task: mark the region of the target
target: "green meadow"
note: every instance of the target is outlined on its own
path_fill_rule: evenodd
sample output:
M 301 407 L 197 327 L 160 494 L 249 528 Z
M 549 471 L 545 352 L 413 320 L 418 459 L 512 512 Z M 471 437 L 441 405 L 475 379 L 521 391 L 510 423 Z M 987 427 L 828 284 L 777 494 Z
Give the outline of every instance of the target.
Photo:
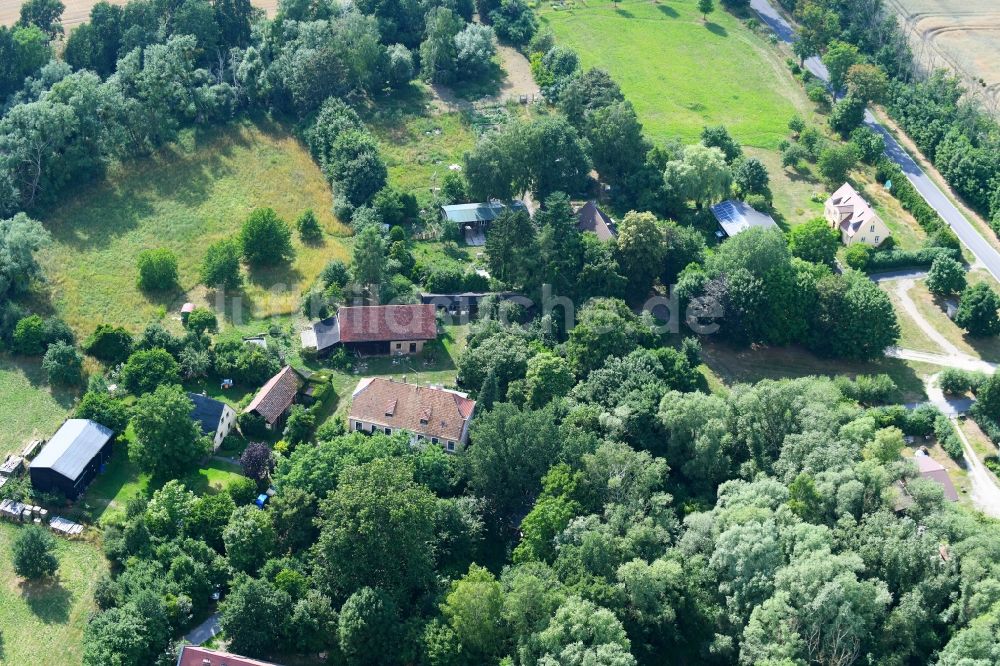
M 154 155 L 114 169 L 105 180 L 82 188 L 63 198 L 65 204 L 39 217 L 55 241 L 43 252 L 42 263 L 49 280 L 53 309 L 84 336 L 104 321 L 138 330 L 167 312 L 176 311 L 185 300 L 208 305 L 213 296 L 197 285 L 199 268 L 209 243 L 237 234 L 248 214 L 257 207 L 271 207 L 290 224 L 307 208 L 313 209 L 327 233 L 320 245 L 306 246 L 293 234 L 297 255 L 292 265 L 251 272 L 242 296 L 243 314 L 257 318 L 296 311 L 301 292 L 313 281 L 328 259 L 348 257 L 347 228 L 333 217 L 330 187 L 304 146 L 283 126 L 265 121 L 246 121 L 198 132 L 187 130 L 179 141 Z M 178 257 L 180 289 L 170 294 L 143 294 L 136 285 L 136 257 L 144 248 L 169 247 Z
M 696 141 L 704 125 L 725 125 L 742 145 L 773 150 L 787 133 L 787 121 L 796 113 L 806 115 L 811 108 L 776 50 L 764 38 L 746 27 L 740 20 L 718 6 L 705 22 L 694 0 L 631 0 L 615 3 L 602 0 L 578 0 L 565 6 L 552 5 L 542 10 L 542 21 L 554 31 L 558 43 L 575 49 L 583 67 L 605 68 L 620 85 L 626 97 L 633 103 L 647 134 L 656 141 L 678 136 L 685 142 Z

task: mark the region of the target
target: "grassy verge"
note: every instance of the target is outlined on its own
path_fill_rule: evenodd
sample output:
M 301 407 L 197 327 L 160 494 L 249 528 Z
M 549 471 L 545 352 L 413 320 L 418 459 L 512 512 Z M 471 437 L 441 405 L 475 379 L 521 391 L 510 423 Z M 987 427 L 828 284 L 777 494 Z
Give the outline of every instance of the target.
M 21 526 L 0 522 L 0 569 L 3 573 L 0 589 L 0 663 L 12 665 L 53 666 L 74 666 L 81 663 L 82 635 L 90 613 L 94 610 L 93 591 L 102 572 L 106 570 L 106 564 L 99 548 L 87 541 L 57 537 L 58 574 L 55 580 L 29 583 L 13 574 L 10 547 Z
M 327 233 L 322 244 L 304 247 L 295 236 L 296 260 L 289 266 L 253 271 L 238 304 L 243 317 L 263 317 L 294 311 L 301 293 L 330 258 L 347 259 L 348 249 L 342 238 L 350 232 L 332 216 L 330 188 L 303 145 L 283 126 L 262 120 L 258 122 L 245 121 L 201 132 L 186 131 L 181 140 L 154 156 L 120 168 L 101 183 L 75 193 L 65 204 L 41 217 L 55 240 L 42 254 L 42 262 L 51 284 L 51 298 L 56 311 L 82 334 L 90 333 L 99 322 L 122 324 L 136 331 L 188 300 L 208 305 L 214 303 L 214 295 L 197 286 L 198 270 L 208 244 L 236 234 L 249 212 L 258 207 L 272 207 L 291 224 L 304 209 L 313 209 Z M 150 247 L 167 247 L 178 257 L 180 289 L 174 293 L 147 295 L 137 289 L 135 260 L 140 251 Z
M 927 289 L 922 279 L 910 291 L 910 295 L 920 312 L 931 325 L 962 352 L 986 361 L 995 362 L 1000 361 L 1000 338 L 995 337 L 978 338 L 966 335 L 948 316 L 936 299 Z
M 893 304 L 901 330 L 901 335 L 898 345 L 903 348 L 933 353 L 943 353 L 942 349 L 924 333 L 914 320 L 902 307 L 893 282 L 887 282 L 879 285 L 888 295 Z
M 38 359 L 12 358 L 0 354 L 0 422 L 3 426 L 0 430 L 0 461 L 9 453 L 18 453 L 31 438 L 49 438 L 67 416 L 75 398 L 75 392 L 50 387 Z

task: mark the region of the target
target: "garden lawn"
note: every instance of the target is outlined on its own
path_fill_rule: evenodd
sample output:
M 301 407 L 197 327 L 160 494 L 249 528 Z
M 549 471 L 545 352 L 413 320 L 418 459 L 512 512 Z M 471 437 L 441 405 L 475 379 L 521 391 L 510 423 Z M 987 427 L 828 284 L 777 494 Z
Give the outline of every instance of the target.
M 738 18 L 718 7 L 704 23 L 695 0 L 665 0 L 656 4 L 643 0 L 630 0 L 616 4 L 602 0 L 588 0 L 563 8 L 542 10 L 542 20 L 556 33 L 557 43 L 575 49 L 584 68 L 597 67 L 607 69 L 634 106 L 648 136 L 657 141 L 676 136 L 689 143 L 697 140 L 704 125 L 726 125 L 740 144 L 773 150 L 787 133 L 787 122 L 795 113 L 808 118 L 812 108 L 777 51 L 764 38 L 745 27 Z
M 451 164 L 462 164 L 463 154 L 474 147 L 475 136 L 469 119 L 465 113 L 453 112 L 436 115 L 426 115 L 426 110 L 413 99 L 403 98 L 381 102 L 364 114 L 364 120 L 377 138 L 389 172 L 389 183 L 394 187 L 414 194 L 422 205 L 427 205 L 432 199 L 431 190 L 440 186 Z
M 48 439 L 58 428 L 72 407 L 74 396 L 71 392 L 61 389 L 54 389 L 48 385 L 48 381 L 38 359 L 13 358 L 0 354 L 0 422 L 3 426 L 0 430 L 0 461 L 9 453 L 18 453 L 31 438 Z
M 10 548 L 13 540 L 22 526 L 6 523 L 0 523 L 0 605 L 0 663 L 16 666 L 76 666 L 82 662 L 82 637 L 89 615 L 95 608 L 93 597 L 94 588 L 107 567 L 99 548 L 87 541 L 56 537 L 59 566 L 57 578 L 50 581 L 27 583 L 13 573 Z
M 185 131 L 180 140 L 150 158 L 143 158 L 113 170 L 106 180 L 79 188 L 59 207 L 39 216 L 55 240 L 40 256 L 49 280 L 54 309 L 82 334 L 89 334 L 99 322 L 120 324 L 137 331 L 167 311 L 176 311 L 186 299 L 209 306 L 215 296 L 197 285 L 199 267 L 210 242 L 236 235 L 249 213 L 257 207 L 273 207 L 291 226 L 302 211 L 312 207 L 327 233 L 319 246 L 303 246 L 293 231 L 296 258 L 292 265 L 253 271 L 240 303 L 241 319 L 257 318 L 295 311 L 301 293 L 331 258 L 348 259 L 347 228 L 332 217 L 330 188 L 304 146 L 283 126 L 262 120 L 241 122 L 201 132 Z M 136 257 L 144 248 L 167 247 L 178 256 L 180 289 L 172 293 L 148 295 L 136 288 Z M 233 312 L 233 303 L 226 303 L 227 317 Z

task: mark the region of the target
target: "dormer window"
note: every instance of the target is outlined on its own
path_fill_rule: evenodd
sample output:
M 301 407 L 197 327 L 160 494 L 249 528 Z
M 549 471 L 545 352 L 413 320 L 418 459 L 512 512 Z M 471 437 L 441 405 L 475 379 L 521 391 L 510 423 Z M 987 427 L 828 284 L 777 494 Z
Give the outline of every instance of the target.
M 397 403 L 397 400 L 394 399 L 389 401 L 386 405 L 384 413 L 385 416 L 393 416 L 394 414 Z
M 425 408 L 421 411 L 420 420 L 420 425 L 428 425 L 431 414 L 431 408 Z

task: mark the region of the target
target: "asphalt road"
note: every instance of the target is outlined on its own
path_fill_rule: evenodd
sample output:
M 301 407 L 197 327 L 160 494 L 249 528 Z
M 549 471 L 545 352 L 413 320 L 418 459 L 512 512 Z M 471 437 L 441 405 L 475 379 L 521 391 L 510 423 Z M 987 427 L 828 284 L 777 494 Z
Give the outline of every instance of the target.
M 882 135 L 886 144 L 886 155 L 899 165 L 908 179 L 927 202 L 950 226 L 962 242 L 996 279 L 1000 280 L 1000 253 L 989 244 L 972 224 L 898 143 L 887 129 L 878 123 L 872 114 L 866 110 L 865 124 Z M 794 30 L 768 0 L 751 0 L 751 7 L 782 41 L 790 43 L 795 40 Z M 828 70 L 816 56 L 807 59 L 805 67 L 815 75 L 825 81 L 829 80 Z

